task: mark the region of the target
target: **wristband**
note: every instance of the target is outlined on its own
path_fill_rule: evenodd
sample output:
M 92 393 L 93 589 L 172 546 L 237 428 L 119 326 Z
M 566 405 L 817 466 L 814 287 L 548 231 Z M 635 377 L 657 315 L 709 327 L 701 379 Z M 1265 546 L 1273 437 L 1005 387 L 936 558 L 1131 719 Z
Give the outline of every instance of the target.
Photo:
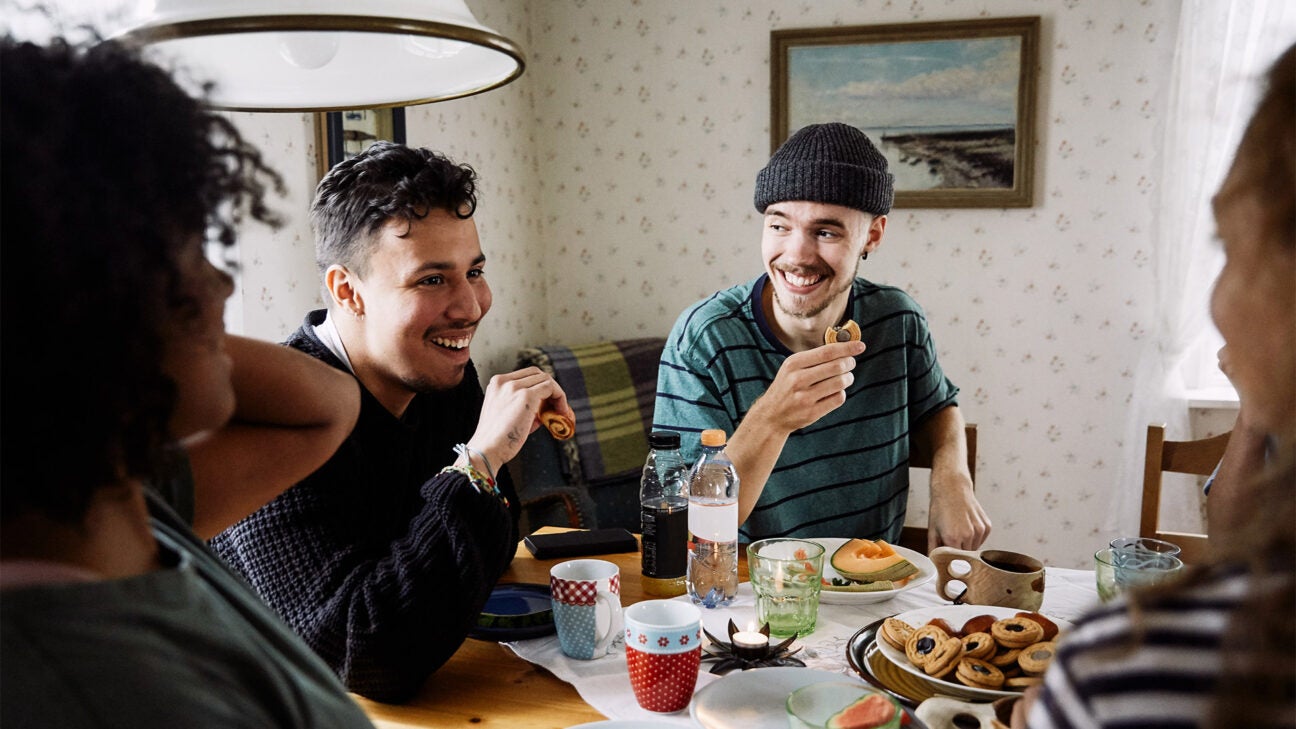
M 494 480 L 484 475 L 471 465 L 463 466 L 451 465 L 443 468 L 441 473 L 453 472 L 458 473 L 466 477 L 475 490 L 480 493 L 492 495 L 501 501 L 507 509 L 509 501 L 500 491 Z
M 458 455 L 465 457 L 469 460 L 469 465 L 471 465 L 471 458 L 470 454 L 478 456 L 482 460 L 485 465 L 488 477 L 493 481 L 495 477 L 495 470 L 487 457 L 481 452 L 466 445 L 461 443 L 454 446 L 454 452 Z

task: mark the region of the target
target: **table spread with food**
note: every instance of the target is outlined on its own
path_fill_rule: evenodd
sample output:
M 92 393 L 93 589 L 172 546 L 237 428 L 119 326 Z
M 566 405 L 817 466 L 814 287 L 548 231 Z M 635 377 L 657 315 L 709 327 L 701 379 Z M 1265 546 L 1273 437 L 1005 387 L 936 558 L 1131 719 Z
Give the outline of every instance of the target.
M 633 689 L 620 627 L 614 640 L 587 659 L 571 658 L 558 639 L 550 597 L 550 569 L 569 559 L 537 560 L 522 546 L 469 640 L 410 703 L 395 706 L 358 699 L 379 727 L 471 726 L 480 727 L 700 727 L 704 729 L 788 727 L 792 706 L 827 701 L 847 702 L 832 691 L 884 692 L 911 726 L 925 727 L 915 707 L 951 701 L 988 707 L 999 698 L 1014 696 L 1035 682 L 1050 658 L 1053 638 L 1098 599 L 1093 571 L 1048 567 L 1043 570 L 1043 599 L 1037 610 L 956 603 L 937 592 L 951 577 L 923 554 L 898 547 L 888 563 L 908 562 L 915 569 L 891 584 L 865 585 L 838 574 L 830 558 L 823 561 L 817 621 L 811 634 L 789 638 L 770 636 L 757 621 L 756 602 L 745 559 L 740 562 L 741 585 L 733 602 L 713 609 L 700 608 L 701 661 L 692 698 L 679 712 L 657 713 L 642 708 Z M 620 568 L 611 581 L 623 608 L 647 599 L 692 604 L 687 594 L 665 599 L 643 592 L 638 551 L 590 556 Z M 826 537 L 816 540 L 831 557 L 850 540 Z M 808 720 L 805 726 L 822 726 L 827 715 Z M 975 588 L 976 574 L 956 573 L 970 584 Z

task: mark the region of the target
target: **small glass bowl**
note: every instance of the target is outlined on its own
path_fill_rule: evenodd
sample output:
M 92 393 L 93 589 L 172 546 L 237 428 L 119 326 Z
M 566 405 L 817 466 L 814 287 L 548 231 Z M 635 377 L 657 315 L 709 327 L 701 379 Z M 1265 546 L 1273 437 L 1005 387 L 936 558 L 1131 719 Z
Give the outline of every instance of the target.
M 899 729 L 905 710 L 894 698 L 860 683 L 843 681 L 814 683 L 798 689 L 790 694 L 785 703 L 790 729 L 823 729 L 831 718 L 859 700 L 872 696 L 878 696 L 892 706 L 894 714 L 889 722 L 878 725 L 877 729 Z

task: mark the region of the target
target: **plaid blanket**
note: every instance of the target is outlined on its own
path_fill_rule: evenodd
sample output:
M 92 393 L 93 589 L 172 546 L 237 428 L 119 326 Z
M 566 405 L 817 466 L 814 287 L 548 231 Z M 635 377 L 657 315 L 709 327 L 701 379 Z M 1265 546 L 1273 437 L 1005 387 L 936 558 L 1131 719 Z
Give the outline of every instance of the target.
M 518 366 L 534 365 L 551 374 L 563 389 L 576 416 L 576 434 L 574 438 L 560 443 L 572 473 L 578 471 L 585 483 L 637 473 L 641 470 L 648 451 L 648 436 L 652 423 L 658 366 L 664 343 L 664 338 L 642 338 L 567 347 L 555 345 L 522 349 L 519 353 Z

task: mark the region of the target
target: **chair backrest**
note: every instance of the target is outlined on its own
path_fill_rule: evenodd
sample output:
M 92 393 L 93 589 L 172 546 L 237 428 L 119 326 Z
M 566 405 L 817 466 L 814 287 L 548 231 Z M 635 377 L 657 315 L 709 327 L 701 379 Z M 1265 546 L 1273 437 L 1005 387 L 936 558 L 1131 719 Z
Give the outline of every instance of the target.
M 928 469 L 932 467 L 933 449 L 925 431 L 910 431 L 910 458 L 909 467 Z M 926 554 L 928 551 L 928 531 L 927 527 L 911 526 L 904 526 L 899 545 Z M 976 424 L 965 424 L 965 432 L 967 447 L 968 466 L 974 487 L 976 480 L 977 428 Z
M 1165 531 L 1158 528 L 1161 496 L 1162 476 L 1166 472 L 1203 476 L 1211 475 L 1220 461 L 1228 444 L 1231 431 L 1209 438 L 1184 441 L 1165 441 L 1165 424 L 1151 424 L 1147 430 L 1144 477 L 1139 536 L 1161 539 L 1179 545 L 1181 549 L 1180 557 L 1186 563 L 1200 563 L 1207 556 L 1207 534 Z

